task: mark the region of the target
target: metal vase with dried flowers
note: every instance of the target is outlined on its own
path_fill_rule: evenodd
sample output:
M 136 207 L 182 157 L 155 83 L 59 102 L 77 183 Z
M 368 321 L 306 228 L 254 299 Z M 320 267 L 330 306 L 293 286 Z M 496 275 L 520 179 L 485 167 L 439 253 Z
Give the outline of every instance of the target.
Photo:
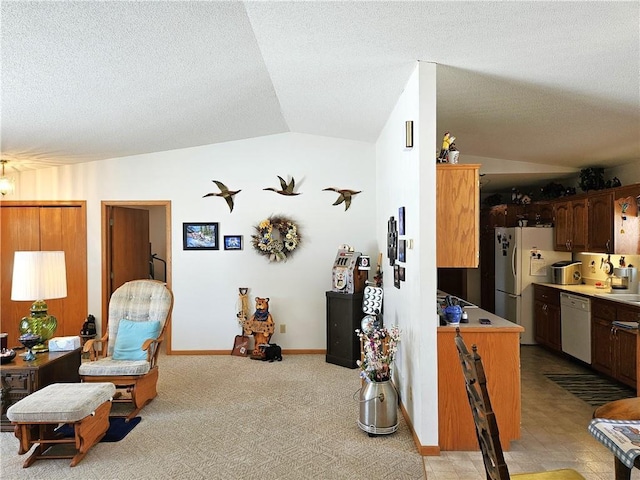
M 396 355 L 400 338 L 400 331 L 397 325 L 389 328 L 374 328 L 368 331 L 356 330 L 356 332 L 361 341 L 362 349 L 362 359 L 357 361 L 357 365 L 361 368 L 360 376 L 367 381 L 376 382 L 391 381 L 392 373 L 392 365 Z

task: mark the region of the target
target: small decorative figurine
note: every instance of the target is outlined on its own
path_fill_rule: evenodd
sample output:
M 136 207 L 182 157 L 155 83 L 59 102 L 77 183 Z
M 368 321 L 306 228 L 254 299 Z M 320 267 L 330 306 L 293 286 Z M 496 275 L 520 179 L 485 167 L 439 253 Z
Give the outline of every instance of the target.
M 254 336 L 254 347 L 251 356 L 252 359 L 263 359 L 265 355 L 264 348 L 269 345 L 269 341 L 275 330 L 275 325 L 272 317 L 269 311 L 269 298 L 264 298 L 256 297 L 256 308 L 255 312 L 249 320 L 244 323 L 244 334 Z
M 211 196 L 223 197 L 226 201 L 232 213 L 234 205 L 233 196 L 240 192 L 241 190 L 234 191 L 230 191 L 224 184 L 216 180 L 212 180 L 218 187 L 220 189 L 220 193 L 214 193 L 216 192 L 208 193 L 202 197 L 205 198 Z
M 291 182 L 288 184 L 282 177 L 278 176 L 281 186 L 280 190 L 270 187 L 262 189 L 268 191 L 273 191 L 279 194 L 287 196 L 292 196 L 299 195 L 299 193 L 294 192 L 295 185 L 295 181 L 293 177 L 291 178 Z
M 454 141 L 456 137 L 452 136 L 449 131 L 446 131 L 443 138 L 442 146 L 438 160 L 439 163 L 447 163 L 447 156 L 451 145 Z
M 322 190 L 325 191 L 332 191 L 340 194 L 337 200 L 333 204 L 334 206 L 340 204 L 344 202 L 345 206 L 345 211 L 348 210 L 351 204 L 352 197 L 362 192 L 358 191 L 346 189 L 340 189 L 329 187 Z

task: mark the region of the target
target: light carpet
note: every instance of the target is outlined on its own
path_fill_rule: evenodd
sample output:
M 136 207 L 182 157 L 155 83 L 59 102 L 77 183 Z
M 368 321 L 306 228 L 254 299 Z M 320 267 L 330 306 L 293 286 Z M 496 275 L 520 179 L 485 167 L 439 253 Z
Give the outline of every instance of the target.
M 285 355 L 282 362 L 269 363 L 236 356 L 164 356 L 160 358 L 159 396 L 139 413 L 143 420 L 122 442 L 96 444 L 76 467 L 70 469 L 68 460 L 42 460 L 25 470 L 21 467 L 27 455 L 17 456 L 18 442 L 12 433 L 0 433 L 2 455 L 0 477 L 8 479 L 171 479 L 178 478 L 201 479 L 360 479 L 425 479 L 423 463 L 402 414 L 398 411 L 399 429 L 391 435 L 371 437 L 357 427 L 359 411 L 358 392 L 360 385 L 357 371 L 326 363 L 323 355 Z M 124 405 L 114 405 L 117 414 Z

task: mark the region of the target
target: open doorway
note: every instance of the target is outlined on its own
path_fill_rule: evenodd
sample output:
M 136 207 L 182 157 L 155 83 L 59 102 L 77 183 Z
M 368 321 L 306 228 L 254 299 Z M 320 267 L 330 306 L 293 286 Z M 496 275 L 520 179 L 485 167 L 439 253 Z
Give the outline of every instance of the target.
M 147 201 L 101 201 L 102 249 L 102 336 L 106 333 L 109 300 L 113 291 L 124 282 L 138 278 L 152 278 L 165 282 L 171 289 L 171 202 L 167 200 Z M 171 354 L 171 322 L 166 331 L 165 349 L 167 354 Z

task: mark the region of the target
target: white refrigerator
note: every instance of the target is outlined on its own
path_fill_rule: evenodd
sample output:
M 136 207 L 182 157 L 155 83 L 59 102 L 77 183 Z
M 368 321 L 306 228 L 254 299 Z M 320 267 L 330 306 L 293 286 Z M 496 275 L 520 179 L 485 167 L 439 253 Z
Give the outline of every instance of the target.
M 535 344 L 534 335 L 534 314 L 533 283 L 547 283 L 551 282 L 550 267 L 553 263 L 564 260 L 571 260 L 571 252 L 557 252 L 553 250 L 553 227 L 517 227 L 509 228 L 497 227 L 494 234 L 495 248 L 495 314 L 524 327 L 525 331 L 521 335 L 520 344 Z

